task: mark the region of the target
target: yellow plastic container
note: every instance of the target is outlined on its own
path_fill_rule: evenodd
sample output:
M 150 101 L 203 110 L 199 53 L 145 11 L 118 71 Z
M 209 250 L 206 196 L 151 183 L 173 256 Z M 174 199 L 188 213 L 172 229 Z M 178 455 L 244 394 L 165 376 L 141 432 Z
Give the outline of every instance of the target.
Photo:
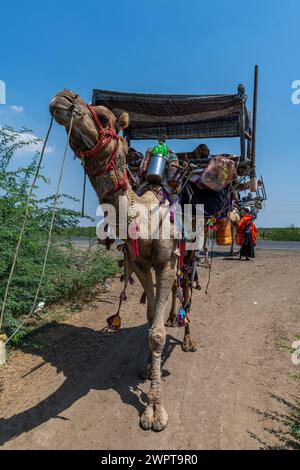
M 219 220 L 217 226 L 216 239 L 217 245 L 224 246 L 233 244 L 232 243 L 232 236 L 231 225 L 230 221 L 226 218 Z

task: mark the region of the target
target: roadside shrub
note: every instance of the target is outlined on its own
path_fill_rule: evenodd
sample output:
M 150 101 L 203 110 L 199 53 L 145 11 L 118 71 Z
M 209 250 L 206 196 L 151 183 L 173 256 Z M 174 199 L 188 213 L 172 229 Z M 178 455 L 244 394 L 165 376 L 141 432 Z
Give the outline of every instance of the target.
M 300 241 L 300 228 L 296 227 L 292 225 L 293 226 L 281 228 L 259 228 L 259 233 L 260 239 L 262 239 L 264 233 L 264 239 L 268 240 L 277 241 Z
M 76 250 L 67 238 L 62 244 L 62 235 L 71 234 L 79 221 L 80 213 L 63 207 L 67 199 L 74 199 L 62 193 L 59 198 L 55 221 L 52 244 L 49 253 L 45 275 L 38 301 L 43 301 L 48 306 L 63 300 L 72 300 L 86 297 L 93 285 L 118 271 L 118 267 L 115 260 L 99 254 L 100 247 L 96 250 Z M 36 170 L 39 153 L 35 154 L 29 165 L 15 169 L 11 169 L 16 150 L 32 142 L 22 141 L 22 133 L 29 131 L 24 129 L 18 132 L 10 127 L 0 128 L 0 292 L 1 306 L 24 215 L 24 210 L 31 181 Z M 3 329 L 8 335 L 16 328 L 23 316 L 29 313 L 40 277 L 48 235 L 48 230 L 53 206 L 54 196 L 42 199 L 37 196 L 40 183 L 48 184 L 50 182 L 41 174 L 30 202 L 28 221 L 19 254 L 6 306 Z

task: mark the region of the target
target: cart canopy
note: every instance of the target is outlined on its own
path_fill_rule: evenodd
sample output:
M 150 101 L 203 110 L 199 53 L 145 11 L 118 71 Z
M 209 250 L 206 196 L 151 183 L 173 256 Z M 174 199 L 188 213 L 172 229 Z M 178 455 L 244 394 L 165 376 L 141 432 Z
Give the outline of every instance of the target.
M 92 105 L 104 105 L 117 115 L 123 111 L 128 111 L 130 118 L 130 126 L 126 131 L 127 140 L 158 139 L 179 139 L 236 137 L 251 138 L 249 113 L 246 108 L 246 98 L 240 85 L 237 94 L 209 95 L 148 94 L 132 93 L 94 89 L 92 99 Z

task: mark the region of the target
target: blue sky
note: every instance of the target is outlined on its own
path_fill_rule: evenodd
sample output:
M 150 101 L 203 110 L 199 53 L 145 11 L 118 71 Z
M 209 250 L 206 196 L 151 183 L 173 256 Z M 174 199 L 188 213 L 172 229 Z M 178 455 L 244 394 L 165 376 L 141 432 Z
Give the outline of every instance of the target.
M 5 81 L 7 89 L 7 105 L 0 105 L 0 125 L 9 124 L 17 128 L 25 126 L 33 130 L 35 136 L 44 137 L 49 121 L 48 102 L 56 92 L 66 87 L 78 91 L 85 100 L 90 101 L 93 88 L 113 89 L 123 91 L 173 93 L 233 93 L 240 82 L 245 85 L 251 107 L 254 63 L 260 65 L 260 79 L 257 136 L 257 160 L 258 172 L 263 174 L 268 195 L 266 207 L 258 219 L 258 226 L 283 226 L 293 224 L 300 226 L 300 199 L 299 192 L 300 162 L 299 157 L 300 105 L 291 104 L 292 82 L 300 78 L 298 52 L 300 21 L 298 0 L 254 0 L 250 2 L 231 0 L 184 0 L 127 0 L 43 1 L 8 1 L 1 5 L 1 58 L 0 79 Z M 52 186 L 42 190 L 48 193 L 54 191 L 65 140 L 65 130 L 55 125 L 45 160 L 45 173 L 52 179 Z M 69 151 L 62 191 L 81 198 L 82 177 L 80 165 Z M 223 139 L 208 142 L 212 153 L 236 151 L 238 142 Z M 87 212 L 94 217 L 97 204 L 97 199 L 90 185 L 87 190 Z M 195 147 L 196 141 L 169 142 L 174 150 L 188 150 Z M 28 153 L 16 157 L 21 164 L 31 158 Z M 138 147 L 145 150 L 145 144 L 139 143 Z

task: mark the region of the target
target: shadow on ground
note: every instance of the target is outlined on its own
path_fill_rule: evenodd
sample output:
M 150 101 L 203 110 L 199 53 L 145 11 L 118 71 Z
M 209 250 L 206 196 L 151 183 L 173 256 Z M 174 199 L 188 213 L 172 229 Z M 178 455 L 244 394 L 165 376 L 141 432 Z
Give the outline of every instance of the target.
M 280 413 L 276 411 L 264 411 L 257 409 L 253 409 L 259 416 L 260 420 L 270 423 L 274 423 L 273 427 L 271 424 L 265 427 L 264 430 L 272 439 L 274 442 L 274 436 L 277 443 L 272 445 L 268 444 L 265 439 L 264 439 L 252 432 L 248 432 L 251 438 L 255 439 L 259 444 L 261 450 L 300 450 L 300 439 L 294 435 L 294 431 L 300 428 L 300 414 L 299 405 L 274 394 L 270 394 L 271 398 L 278 403 L 284 405 L 286 409 L 286 413 Z
M 141 381 L 138 377 L 138 372 L 147 364 L 147 324 L 123 329 L 119 332 L 111 333 L 65 324 L 52 323 L 36 331 L 32 339 L 42 343 L 44 347 L 40 350 L 29 346 L 21 348 L 26 352 L 36 355 L 41 356 L 42 362 L 28 373 L 26 377 L 46 364 L 50 364 L 55 367 L 58 373 L 62 372 L 65 377 L 63 384 L 52 394 L 34 406 L 7 419 L 0 419 L 0 445 L 11 439 L 31 430 L 52 418 L 65 418 L 58 416 L 78 400 L 87 395 L 90 390 L 104 390 L 111 389 L 116 391 L 124 403 L 134 407 L 141 415 L 144 409 L 146 397 L 139 387 Z M 164 377 L 171 374 L 164 367 L 176 345 L 181 344 L 177 339 L 167 335 L 162 364 Z M 140 391 L 140 396 L 136 393 Z

